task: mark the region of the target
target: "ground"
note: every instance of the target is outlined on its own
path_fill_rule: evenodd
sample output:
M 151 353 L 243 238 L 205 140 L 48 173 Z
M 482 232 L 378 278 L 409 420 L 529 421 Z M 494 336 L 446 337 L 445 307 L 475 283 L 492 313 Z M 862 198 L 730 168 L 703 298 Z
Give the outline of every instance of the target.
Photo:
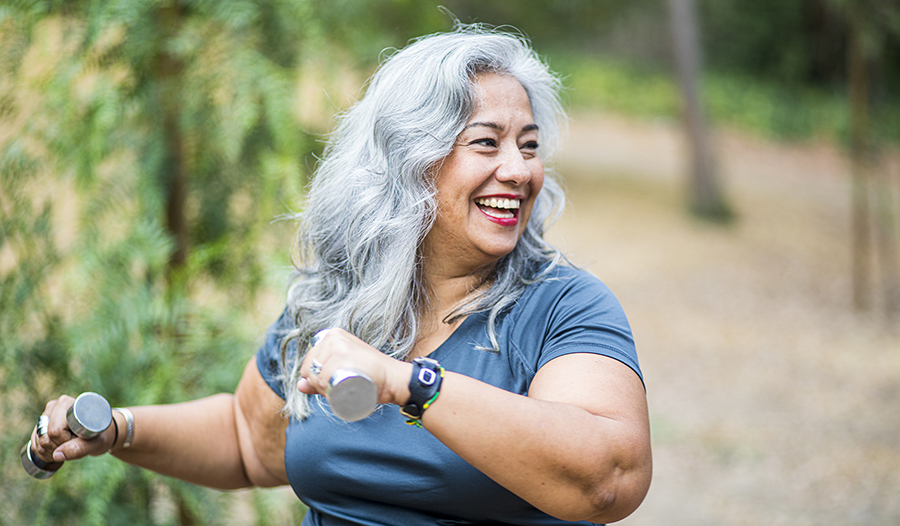
M 677 124 L 669 122 L 637 122 L 598 114 L 575 116 L 559 167 L 568 190 L 569 208 L 549 236 L 577 262 L 605 281 L 621 301 L 632 324 L 647 387 L 653 436 L 654 478 L 643 506 L 621 525 L 900 524 L 900 322 L 874 312 L 858 313 L 851 308 L 850 193 L 847 162 L 838 148 L 825 143 L 775 144 L 734 132 L 716 132 L 717 160 L 738 221 L 728 226 L 704 224 L 685 213 L 682 175 L 688 164 Z

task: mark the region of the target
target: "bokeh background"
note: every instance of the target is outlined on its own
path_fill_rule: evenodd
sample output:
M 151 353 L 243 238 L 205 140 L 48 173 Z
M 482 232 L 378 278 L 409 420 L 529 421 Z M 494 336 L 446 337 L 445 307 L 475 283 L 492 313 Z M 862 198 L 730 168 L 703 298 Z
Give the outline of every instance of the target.
M 116 406 L 174 402 L 234 389 L 244 365 L 283 306 L 295 226 L 289 217 L 303 207 L 303 193 L 335 114 L 353 102 L 383 55 L 422 34 L 451 29 L 454 19 L 518 28 L 564 80 L 571 127 L 556 168 L 569 192 L 568 209 L 549 235 L 578 264 L 600 276 L 619 297 L 633 325 L 650 401 L 655 471 L 647 501 L 623 525 L 900 524 L 900 6 L 890 0 L 590 0 L 496 2 L 383 0 L 0 1 L 0 493 L 0 524 L 145 525 L 298 524 L 305 510 L 288 489 L 222 493 L 191 486 L 98 456 L 67 467 L 50 481 L 30 480 L 17 457 L 46 401 L 62 393 L 101 392 Z

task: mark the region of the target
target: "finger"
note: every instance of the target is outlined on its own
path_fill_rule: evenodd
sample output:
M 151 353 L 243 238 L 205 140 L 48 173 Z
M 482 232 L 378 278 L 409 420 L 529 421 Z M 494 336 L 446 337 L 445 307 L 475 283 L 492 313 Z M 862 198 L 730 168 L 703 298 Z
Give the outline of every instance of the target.
M 306 353 L 301 364 L 301 377 L 305 378 L 309 378 L 320 375 L 324 365 L 322 360 L 316 359 L 315 355 L 322 354 L 321 349 L 323 349 L 323 342 L 330 332 L 334 332 L 333 329 L 323 329 L 314 334 L 310 341 L 310 346 Z M 317 354 L 316 350 L 320 350 Z
M 41 433 L 39 433 L 36 425 L 32 435 L 32 449 L 38 456 L 42 460 L 50 462 L 50 457 L 56 446 L 52 441 L 48 433 L 50 415 L 53 414 L 53 409 L 59 400 L 51 400 L 46 403 L 44 411 L 39 418 L 46 417 L 48 421 L 44 426 Z
M 323 365 L 321 361 L 313 357 L 313 349 L 310 349 L 303 358 L 303 362 L 301 363 L 300 374 L 302 378 L 311 378 L 320 375 Z
M 323 329 L 314 334 L 310 341 L 310 347 L 314 347 L 320 343 L 327 335 L 331 329 Z
M 312 395 L 318 394 L 316 387 L 312 385 L 308 378 L 301 378 L 297 383 L 297 389 L 301 392 L 305 394 Z
M 314 360 L 308 354 L 304 358 L 300 368 L 300 379 L 311 379 L 321 373 L 321 371 L 315 371 L 312 365 Z
M 53 460 L 57 462 L 61 462 L 83 458 L 90 455 L 95 455 L 102 454 L 104 445 L 102 440 L 87 440 L 82 438 L 76 437 L 58 447 L 53 453 Z
M 50 420 L 47 429 L 50 440 L 54 445 L 58 446 L 72 439 L 74 436 L 68 426 L 66 415 L 69 408 L 74 403 L 75 399 L 66 395 L 64 395 L 57 399 L 48 415 Z
M 329 367 L 323 367 L 318 374 L 312 374 L 308 373 L 300 378 L 297 385 L 298 389 L 302 392 L 308 394 L 326 394 L 328 387 L 328 380 L 330 377 L 331 372 Z
M 49 438 L 46 434 L 38 435 L 36 427 L 31 436 L 31 445 L 33 453 L 41 460 L 48 463 L 53 462 L 52 458 L 52 454 L 56 446 L 51 443 Z

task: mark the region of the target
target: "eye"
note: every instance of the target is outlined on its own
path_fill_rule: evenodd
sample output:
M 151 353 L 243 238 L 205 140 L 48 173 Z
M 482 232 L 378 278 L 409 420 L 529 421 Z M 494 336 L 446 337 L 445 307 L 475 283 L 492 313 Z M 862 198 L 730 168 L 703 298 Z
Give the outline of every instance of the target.
M 488 147 L 495 148 L 497 147 L 497 143 L 495 139 L 491 138 L 481 138 L 470 142 L 469 145 L 476 145 Z
M 520 150 L 525 158 L 534 158 L 537 154 L 537 150 L 539 146 L 538 141 L 527 141 L 519 147 Z

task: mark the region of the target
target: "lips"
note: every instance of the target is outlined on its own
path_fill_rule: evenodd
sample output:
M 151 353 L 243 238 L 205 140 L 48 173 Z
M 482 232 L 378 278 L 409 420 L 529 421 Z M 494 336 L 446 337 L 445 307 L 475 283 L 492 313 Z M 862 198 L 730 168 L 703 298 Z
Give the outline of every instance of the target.
M 516 225 L 521 200 L 516 198 L 492 196 L 488 197 L 475 198 L 475 202 L 478 207 L 490 220 L 503 225 Z

